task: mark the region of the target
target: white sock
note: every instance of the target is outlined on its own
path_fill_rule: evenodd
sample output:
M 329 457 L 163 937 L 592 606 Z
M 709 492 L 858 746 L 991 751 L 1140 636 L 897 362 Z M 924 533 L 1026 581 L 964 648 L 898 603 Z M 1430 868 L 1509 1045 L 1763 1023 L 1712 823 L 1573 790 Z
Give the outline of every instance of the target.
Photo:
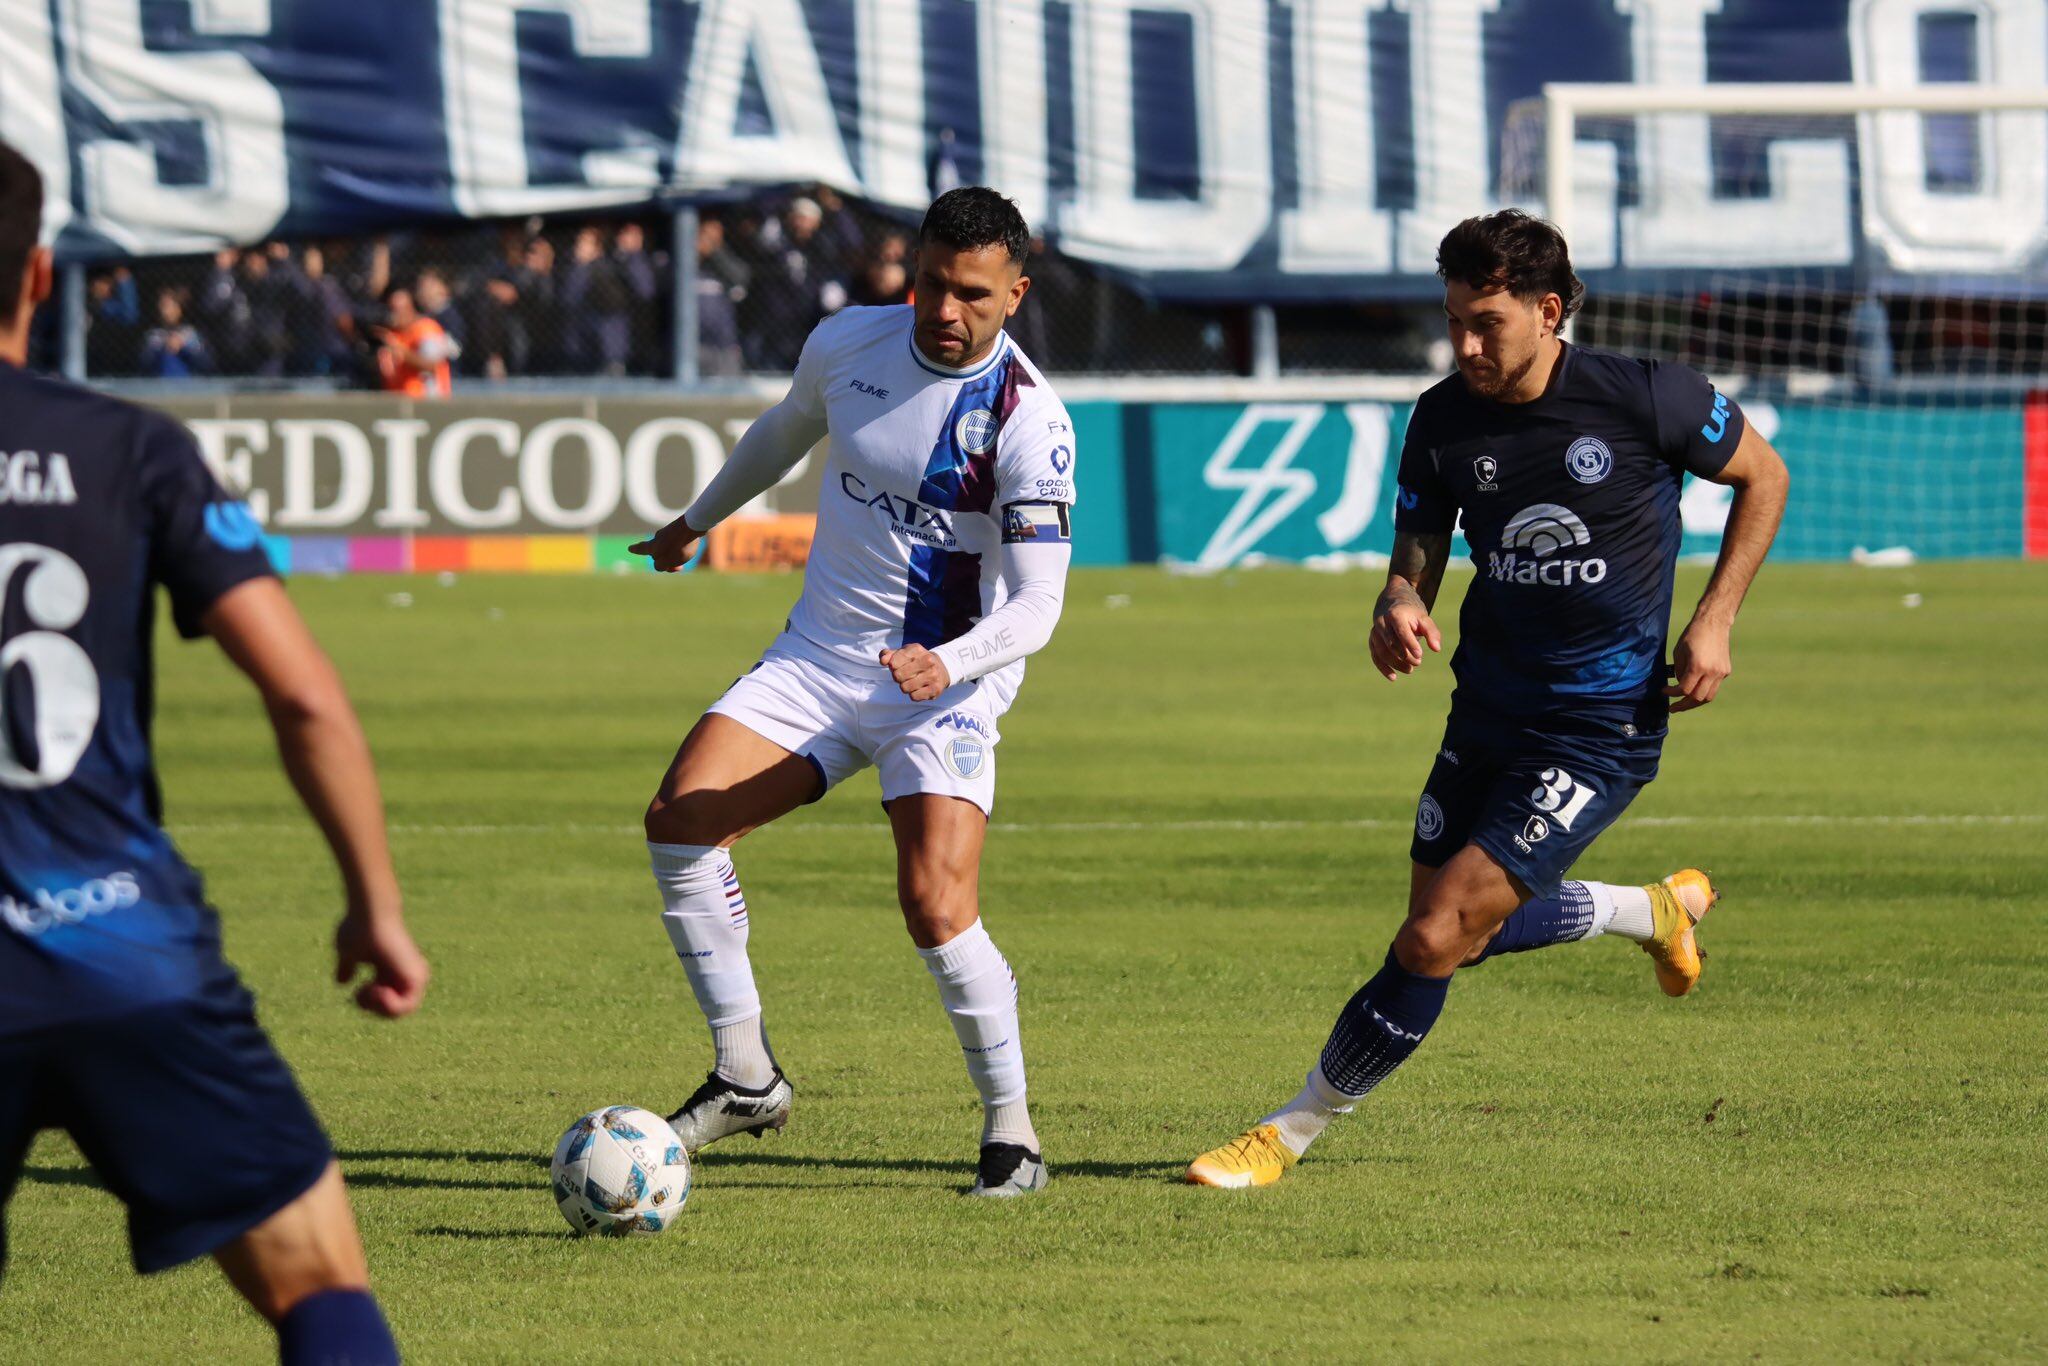
M 746 906 L 728 851 L 723 848 L 648 842 L 653 871 L 664 900 L 663 923 L 713 1035 L 718 1074 L 743 1086 L 758 1087 L 772 1079 L 774 1065 L 761 1022 L 761 1006 L 747 953 L 748 921 Z
M 978 919 L 971 927 L 939 947 L 918 950 L 933 977 L 964 1054 L 967 1068 L 985 1106 L 983 1143 L 1016 1143 L 1039 1152 L 1039 1143 L 1025 1104 L 1026 1084 L 1018 1021 L 1018 990 L 1013 971 Z
M 1595 930 L 1589 931 L 1588 938 L 1602 931 L 1623 936 L 1641 943 L 1653 938 L 1655 933 L 1651 897 L 1646 887 L 1587 883 L 1588 889 L 1593 892 L 1596 905 Z
M 1337 1115 L 1351 1113 L 1354 1099 L 1337 1090 L 1325 1079 L 1318 1064 L 1307 1074 L 1303 1089 L 1287 1104 L 1262 1119 L 1259 1123 L 1275 1125 L 1284 1144 L 1299 1157 Z
M 765 1032 L 762 1015 L 757 1014 L 746 1020 L 713 1028 L 715 1055 L 714 1070 L 727 1079 L 749 1089 L 758 1089 L 767 1085 L 773 1078 L 776 1066 Z

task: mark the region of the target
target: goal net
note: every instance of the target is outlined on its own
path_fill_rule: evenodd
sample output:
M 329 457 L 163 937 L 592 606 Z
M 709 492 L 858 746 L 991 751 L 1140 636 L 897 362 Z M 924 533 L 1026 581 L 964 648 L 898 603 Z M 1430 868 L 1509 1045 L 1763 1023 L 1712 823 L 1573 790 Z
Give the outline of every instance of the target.
M 2035 397 L 2048 386 L 2048 91 L 1931 84 L 1896 93 L 1846 86 L 1728 86 L 1681 88 L 1561 85 L 1511 107 L 1502 130 L 1500 200 L 1544 211 L 1565 230 L 1589 298 L 1566 334 L 1580 343 L 1695 365 L 1733 395 L 1794 467 L 1796 499 L 1780 543 L 1788 554 L 1817 559 L 2048 554 L 2048 421 Z M 1694 483 L 1685 499 L 1688 552 L 1710 553 L 1726 515 L 1727 492 Z

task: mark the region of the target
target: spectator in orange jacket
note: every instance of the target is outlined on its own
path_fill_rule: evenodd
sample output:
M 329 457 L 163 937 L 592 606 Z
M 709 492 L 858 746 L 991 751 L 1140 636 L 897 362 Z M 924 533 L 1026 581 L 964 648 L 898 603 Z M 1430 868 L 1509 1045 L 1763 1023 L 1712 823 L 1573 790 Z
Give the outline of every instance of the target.
M 385 390 L 413 397 L 446 397 L 452 389 L 451 363 L 459 349 L 439 323 L 419 313 L 412 290 L 396 285 L 386 292 L 386 303 L 389 325 L 375 330 L 379 341 L 378 363 Z

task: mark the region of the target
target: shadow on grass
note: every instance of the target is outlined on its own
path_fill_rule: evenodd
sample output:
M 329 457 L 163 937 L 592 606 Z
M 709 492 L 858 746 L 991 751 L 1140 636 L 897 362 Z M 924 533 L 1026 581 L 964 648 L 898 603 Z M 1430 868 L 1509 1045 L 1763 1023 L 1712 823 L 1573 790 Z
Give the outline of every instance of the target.
M 545 1188 L 547 1183 L 544 1175 L 525 1180 L 473 1178 L 404 1173 L 345 1170 L 345 1184 L 354 1189 L 434 1189 L 480 1191 L 528 1191 Z
M 434 1188 L 456 1190 L 493 1190 L 526 1191 L 545 1187 L 549 1158 L 518 1154 L 418 1150 L 341 1150 L 336 1155 L 343 1161 L 346 1184 L 359 1188 Z M 353 1164 L 377 1161 L 497 1162 L 530 1167 L 536 1175 L 523 1179 L 359 1170 Z M 29 1165 L 22 1167 L 21 1178 L 33 1184 L 102 1188 L 104 1184 L 89 1167 L 60 1167 Z
M 452 1226 L 430 1226 L 413 1230 L 416 1236 L 445 1238 L 466 1241 L 527 1241 L 554 1242 L 575 1241 L 579 1235 L 567 1229 L 557 1232 L 544 1232 L 532 1230 L 495 1230 L 475 1229 Z
M 924 1158 L 853 1158 L 723 1150 L 705 1153 L 697 1162 L 707 1171 L 744 1172 L 747 1167 L 819 1168 L 836 1170 L 957 1173 L 972 1173 L 973 1163 L 965 1158 L 939 1160 Z M 1184 1161 L 1117 1162 L 1093 1160 L 1061 1160 L 1056 1151 L 1048 1161 L 1055 1179 L 1062 1175 L 1137 1180 L 1179 1180 L 1186 1170 Z M 760 1181 L 734 1184 L 763 1185 Z
M 545 1186 L 550 1157 L 523 1152 L 500 1152 L 481 1150 L 412 1149 L 337 1149 L 348 1185 L 359 1188 L 399 1188 L 483 1191 L 528 1191 Z M 529 1168 L 533 1173 L 532 1177 L 455 1175 L 433 1172 L 418 1172 L 361 1170 L 357 1164 L 379 1162 L 427 1162 L 451 1164 L 491 1164 Z
M 545 1168 L 551 1163 L 548 1155 L 525 1152 L 495 1152 L 479 1150 L 391 1149 L 339 1149 L 336 1155 L 344 1162 L 423 1161 L 496 1163 Z

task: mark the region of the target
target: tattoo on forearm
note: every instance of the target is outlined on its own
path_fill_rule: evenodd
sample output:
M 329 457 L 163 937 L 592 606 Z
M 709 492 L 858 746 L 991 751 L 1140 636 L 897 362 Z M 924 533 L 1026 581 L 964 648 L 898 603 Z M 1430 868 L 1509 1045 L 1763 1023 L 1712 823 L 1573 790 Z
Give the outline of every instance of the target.
M 1408 597 L 1411 592 L 1419 598 L 1426 610 L 1432 610 L 1448 562 L 1451 538 L 1447 533 L 1419 533 L 1399 532 L 1396 536 L 1390 558 L 1388 587 L 1382 594 L 1375 610 L 1376 615 Z

